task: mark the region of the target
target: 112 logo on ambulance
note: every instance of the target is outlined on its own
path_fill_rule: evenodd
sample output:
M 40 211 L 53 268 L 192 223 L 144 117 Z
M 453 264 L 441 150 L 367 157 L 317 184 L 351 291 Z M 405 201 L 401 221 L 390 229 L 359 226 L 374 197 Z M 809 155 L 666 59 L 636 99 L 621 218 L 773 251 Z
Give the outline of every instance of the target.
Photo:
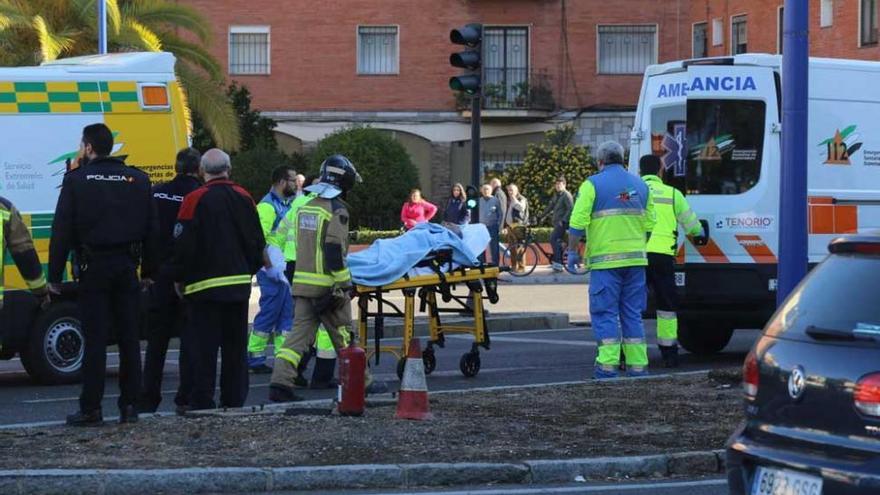
M 851 157 L 862 148 L 863 143 L 857 140 L 861 137 L 856 131 L 857 125 L 850 125 L 842 130 L 838 129 L 835 132 L 833 137 L 826 139 L 817 145 L 822 148 L 819 155 L 825 157 L 824 164 L 835 165 L 851 165 Z

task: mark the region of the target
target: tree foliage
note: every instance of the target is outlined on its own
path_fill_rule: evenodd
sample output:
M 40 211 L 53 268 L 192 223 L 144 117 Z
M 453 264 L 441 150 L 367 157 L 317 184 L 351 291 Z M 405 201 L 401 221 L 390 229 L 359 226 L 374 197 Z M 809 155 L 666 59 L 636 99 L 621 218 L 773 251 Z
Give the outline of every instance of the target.
M 576 132 L 573 125 L 565 125 L 546 132 L 542 144 L 529 144 L 523 163 L 505 172 L 502 177 L 503 184 L 516 184 L 523 195 L 528 199 L 533 219 L 542 213 L 553 194 L 556 179 L 561 176 L 565 177 L 569 188 L 573 193 L 587 177 L 596 172 L 596 166 L 589 152 L 589 147 L 571 143 Z
M 348 195 L 346 200 L 351 206 L 352 228 L 367 227 L 378 229 L 395 229 L 400 225 L 399 214 L 402 204 L 408 197 L 410 190 L 418 186 L 418 172 L 405 148 L 390 136 L 378 130 L 367 127 L 357 126 L 340 130 L 329 135 L 320 141 L 310 156 L 310 173 L 317 173 L 323 160 L 332 154 L 342 154 L 350 159 L 363 179 L 363 183 L 357 185 Z
M 236 114 L 239 129 L 240 141 L 239 150 L 243 152 L 259 148 L 271 151 L 275 151 L 279 148 L 273 130 L 277 125 L 274 120 L 262 116 L 258 110 L 252 108 L 252 95 L 246 86 L 233 83 L 226 89 L 226 95 Z M 217 142 L 213 138 L 211 133 L 199 116 L 195 116 L 193 120 L 193 146 L 201 150 L 206 150 L 217 146 Z
M 268 191 L 271 186 L 271 173 L 277 167 L 283 165 L 289 165 L 301 173 L 307 169 L 307 158 L 300 154 L 287 155 L 279 150 L 259 146 L 239 152 L 232 156 L 232 169 L 231 178 L 244 187 L 251 194 L 255 201 L 259 201 Z

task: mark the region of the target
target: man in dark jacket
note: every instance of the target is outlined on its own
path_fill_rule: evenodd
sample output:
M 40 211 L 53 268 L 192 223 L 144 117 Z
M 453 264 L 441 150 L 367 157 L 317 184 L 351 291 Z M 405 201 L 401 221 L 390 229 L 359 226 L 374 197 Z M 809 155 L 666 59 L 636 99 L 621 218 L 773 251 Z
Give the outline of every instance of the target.
M 500 225 L 502 229 L 507 223 L 506 214 L 508 210 L 508 197 L 499 178 L 494 178 L 489 182 L 493 190 L 493 194 L 498 200 L 501 210 L 501 221 Z
M 228 178 L 231 167 L 230 157 L 218 148 L 206 152 L 201 160 L 201 171 L 206 181 L 205 185 L 186 196 L 180 210 L 174 230 L 175 242 L 173 260 L 173 275 L 178 291 L 186 300 L 190 310 L 189 326 L 184 335 L 184 346 L 192 350 L 194 378 L 189 403 L 190 409 L 210 409 L 215 407 L 214 396 L 217 354 L 222 350 L 220 407 L 241 407 L 248 394 L 247 345 L 248 302 L 250 297 L 252 276 L 263 266 L 268 266 L 265 253 L 266 244 L 254 202 L 248 192 Z
M 550 202 L 547 209 L 540 219 L 544 221 L 547 217 L 551 217 L 552 221 L 553 230 L 550 237 L 550 242 L 553 250 L 552 269 L 556 272 L 561 272 L 564 268 L 562 264 L 562 247 L 561 242 L 568 229 L 568 223 L 573 206 L 573 198 L 570 192 L 566 188 L 566 181 L 565 177 L 559 176 L 555 183 L 555 193 Z
M 156 412 L 162 399 L 161 387 L 165 362 L 170 339 L 181 335 L 185 322 L 185 316 L 180 299 L 175 293 L 172 272 L 171 257 L 173 253 L 173 232 L 184 197 L 201 186 L 199 171 L 201 154 L 195 148 L 185 148 L 178 153 L 176 159 L 176 177 L 169 182 L 155 186 L 153 190 L 153 200 L 156 207 L 159 222 L 158 273 L 150 291 L 150 321 L 143 375 L 143 383 L 138 404 L 139 412 Z M 192 374 L 189 366 L 191 362 L 188 349 L 181 347 L 178 362 L 180 382 L 175 402 L 179 409 L 186 408 L 191 388 Z
M 125 165 L 122 160 L 109 156 L 113 148 L 113 133 L 103 124 L 92 124 L 83 129 L 80 152 L 83 157 L 79 167 L 65 175 L 53 220 L 50 246 L 48 278 L 50 290 L 57 293 L 71 251 L 76 251 L 79 270 L 78 301 L 84 335 L 83 382 L 79 411 L 67 417 L 67 424 L 74 426 L 95 426 L 103 423 L 102 406 L 106 368 L 106 347 L 112 331 L 119 348 L 120 369 L 119 378 L 121 393 L 118 402 L 121 423 L 137 421 L 136 405 L 141 379 L 138 314 L 140 284 L 138 278 L 138 265 L 145 285 L 149 285 L 155 266 L 155 249 L 158 227 L 151 195 L 151 183 L 146 173 Z

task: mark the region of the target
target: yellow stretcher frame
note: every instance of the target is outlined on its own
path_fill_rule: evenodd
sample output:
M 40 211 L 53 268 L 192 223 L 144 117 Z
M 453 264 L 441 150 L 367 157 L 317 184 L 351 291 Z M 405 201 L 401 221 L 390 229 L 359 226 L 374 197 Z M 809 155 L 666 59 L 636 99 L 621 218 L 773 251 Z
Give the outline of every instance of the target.
M 423 354 L 426 374 L 430 374 L 436 366 L 434 346 L 445 347 L 445 333 L 473 334 L 474 340 L 470 352 L 465 353 L 460 360 L 460 371 L 467 377 L 477 376 L 480 366 L 479 346 L 489 350 L 490 342 L 484 305 L 484 298 L 494 305 L 498 301 L 497 280 L 500 271 L 498 267 L 486 265 L 478 267 L 462 267 L 443 273 L 405 277 L 385 286 L 373 286 L 355 285 L 358 298 L 358 325 L 360 344 L 366 352 L 368 360 L 379 353 L 391 353 L 398 359 L 397 376 L 402 376 L 407 351 L 415 331 L 415 298 L 419 297 L 423 309 L 428 309 L 430 338 Z M 384 318 L 403 318 L 403 340 L 400 346 L 380 345 L 384 326 Z M 474 325 L 443 325 L 439 316 L 443 312 L 462 312 L 462 310 L 473 313 Z M 383 295 L 399 289 L 404 294 L 404 308 L 402 312 L 394 303 L 384 300 Z M 374 317 L 374 346 L 367 345 L 369 317 Z M 453 309 L 440 307 L 437 298 L 438 292 L 445 303 L 455 301 L 459 306 Z M 468 296 L 457 296 L 452 292 L 463 283 L 468 289 Z M 374 313 L 369 310 L 370 301 L 377 302 L 378 309 Z M 394 309 L 390 314 L 385 311 L 385 305 Z M 472 301 L 473 307 L 468 306 L 467 301 Z

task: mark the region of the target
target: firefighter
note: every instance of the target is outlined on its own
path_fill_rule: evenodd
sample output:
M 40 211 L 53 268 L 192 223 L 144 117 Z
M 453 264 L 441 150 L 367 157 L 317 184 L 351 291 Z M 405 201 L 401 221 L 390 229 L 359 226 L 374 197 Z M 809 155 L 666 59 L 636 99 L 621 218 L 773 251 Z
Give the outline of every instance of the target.
M 29 231 L 17 209 L 6 199 L 0 196 L 0 259 L 4 258 L 7 250 L 30 290 L 36 296 L 42 300 L 43 306 L 48 305 L 49 297 L 46 280 Z M 3 307 L 3 283 L 4 279 L 3 272 L 4 263 L 0 262 L 0 311 Z
M 219 149 L 211 149 L 201 157 L 201 171 L 206 181 L 205 185 L 186 196 L 180 210 L 174 232 L 175 240 L 172 271 L 178 292 L 186 299 L 190 314 L 189 327 L 185 333 L 188 348 L 193 350 L 193 383 L 189 403 L 190 409 L 211 409 L 215 407 L 214 397 L 218 351 L 222 349 L 220 407 L 241 407 L 248 394 L 247 341 L 248 308 L 252 277 L 261 268 L 269 265 L 265 249 L 266 245 L 254 203 L 247 191 L 229 179 L 231 164 L 229 156 Z
M 600 172 L 590 177 L 581 185 L 570 219 L 570 246 L 577 246 L 581 238 L 587 236 L 587 264 L 591 270 L 589 297 L 592 325 L 598 344 L 594 378 L 600 379 L 616 377 L 622 347 L 631 376 L 647 375 L 647 348 L 641 314 L 646 304 L 646 243 L 655 222 L 653 203 L 650 190 L 644 182 L 627 172 L 623 165 L 624 149 L 619 143 L 608 141 L 599 146 L 597 156 Z M 577 251 L 570 249 L 568 253 L 569 268 L 573 269 L 580 261 Z
M 332 155 L 321 164 L 320 183 L 305 188 L 316 195 L 297 210 L 295 222 L 296 236 L 296 268 L 293 278 L 293 294 L 296 298 L 296 305 L 293 330 L 287 337 L 282 347 L 277 353 L 269 391 L 269 399 L 274 402 L 285 402 L 301 399 L 293 391 L 294 381 L 298 374 L 298 367 L 313 340 L 320 324 L 325 326 L 336 351 L 350 345 L 354 338 L 351 329 L 351 310 L 349 292 L 352 286 L 351 276 L 346 263 L 348 244 L 349 213 L 347 204 L 340 198 L 362 179 L 352 163 L 343 155 Z
M 120 412 L 119 423 L 132 423 L 138 420 L 136 406 L 141 380 L 138 311 L 140 286 L 149 286 L 154 271 L 155 249 L 158 226 L 152 196 L 150 179 L 146 173 L 126 165 L 121 159 L 110 157 L 114 143 L 111 130 L 101 123 L 84 127 L 80 146 L 81 164 L 64 177 L 53 221 L 50 245 L 48 278 L 50 290 L 57 293 L 71 251 L 75 251 L 79 269 L 78 302 L 84 336 L 83 383 L 78 412 L 67 417 L 67 424 L 74 426 L 95 426 L 103 423 L 102 406 L 106 368 L 106 347 L 112 333 L 118 346 L 120 363 L 119 382 L 121 393 L 117 402 Z M 138 264 L 143 282 L 138 281 Z
M 278 232 L 281 223 L 291 206 L 291 201 L 296 192 L 296 172 L 291 166 L 279 166 L 272 171 L 272 187 L 256 207 L 263 232 L 271 257 L 275 258 L 275 269 L 261 269 L 257 274 L 257 282 L 260 288 L 259 310 L 254 319 L 248 342 L 248 364 L 251 372 L 257 374 L 271 373 L 273 369 L 266 364 L 265 351 L 270 338 L 274 335 L 274 348 L 278 349 L 283 342 L 285 335 L 291 330 L 293 319 L 293 303 L 290 290 L 290 281 L 285 277 L 277 277 L 278 273 L 283 275 L 286 269 L 283 253 L 286 238 L 282 232 Z
M 150 288 L 150 323 L 144 360 L 143 381 L 138 406 L 139 413 L 151 413 L 156 411 L 162 399 L 161 386 L 168 347 L 171 339 L 186 329 L 184 308 L 175 292 L 171 270 L 171 257 L 173 250 L 173 231 L 184 197 L 201 186 L 199 171 L 201 154 L 195 148 L 187 148 L 178 152 L 175 167 L 177 176 L 167 183 L 156 185 L 153 189 L 153 199 L 157 212 L 159 227 L 159 242 L 157 248 L 158 271 L 155 282 Z M 187 407 L 192 380 L 190 350 L 181 345 L 178 362 L 180 384 L 174 402 L 179 410 Z M 188 340 L 181 338 L 181 344 Z
M 650 188 L 655 207 L 656 221 L 651 237 L 647 245 L 648 266 L 647 271 L 647 280 L 654 293 L 657 309 L 657 341 L 665 368 L 678 367 L 678 355 L 677 332 L 678 324 L 676 311 L 678 305 L 674 273 L 675 257 L 678 247 L 678 230 L 676 226 L 681 225 L 687 235 L 699 238 L 705 237 L 702 226 L 682 193 L 673 187 L 663 183 L 663 170 L 660 159 L 653 155 L 646 155 L 640 158 L 640 173 L 644 181 Z
M 314 344 L 303 356 L 297 367 L 297 376 L 294 384 L 299 387 L 322 388 L 334 387 L 336 383 L 333 377 L 336 364 L 336 352 L 329 335 L 323 325 L 320 324 Z M 288 277 L 292 280 L 296 264 L 296 232 L 295 228 L 296 216 L 299 208 L 313 199 L 317 195 L 307 192 L 295 198 L 278 228 L 278 234 L 284 236 L 286 240 L 284 244 L 284 255 L 288 262 Z M 313 355 L 317 356 L 311 382 L 307 381 L 303 376 L 310 360 Z M 279 342 L 276 336 L 275 348 L 276 354 L 283 344 L 283 339 Z

